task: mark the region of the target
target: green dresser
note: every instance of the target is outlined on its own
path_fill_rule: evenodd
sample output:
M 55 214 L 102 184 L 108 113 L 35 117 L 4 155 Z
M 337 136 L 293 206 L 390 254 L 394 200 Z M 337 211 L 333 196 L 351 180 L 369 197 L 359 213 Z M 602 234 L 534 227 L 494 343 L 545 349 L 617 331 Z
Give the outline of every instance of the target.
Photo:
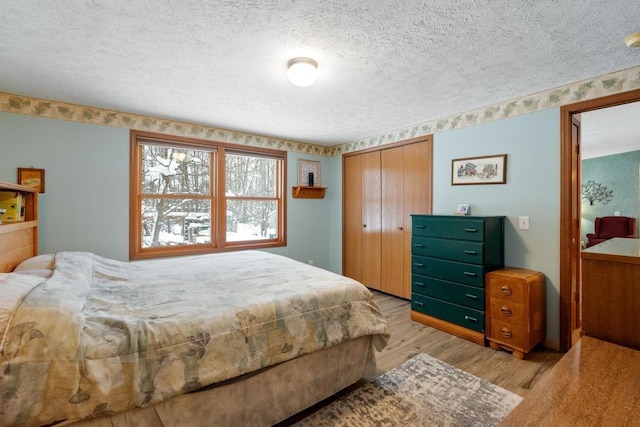
M 504 266 L 504 216 L 483 217 L 473 216 L 419 215 L 413 214 L 412 219 L 412 319 L 484 345 L 485 341 L 485 274 Z

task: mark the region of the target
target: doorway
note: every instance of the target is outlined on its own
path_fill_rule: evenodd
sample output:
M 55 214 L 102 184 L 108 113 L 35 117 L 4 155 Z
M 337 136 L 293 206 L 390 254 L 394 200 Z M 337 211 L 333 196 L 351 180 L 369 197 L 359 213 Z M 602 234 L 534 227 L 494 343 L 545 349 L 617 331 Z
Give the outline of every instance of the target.
M 581 201 L 579 126 L 576 130 L 576 115 L 589 111 L 640 101 L 640 89 L 568 105 L 561 107 L 561 179 L 560 274 L 560 351 L 567 351 L 575 343 L 572 339 L 579 324 L 580 286 L 579 274 L 581 242 L 580 228 L 581 216 Z

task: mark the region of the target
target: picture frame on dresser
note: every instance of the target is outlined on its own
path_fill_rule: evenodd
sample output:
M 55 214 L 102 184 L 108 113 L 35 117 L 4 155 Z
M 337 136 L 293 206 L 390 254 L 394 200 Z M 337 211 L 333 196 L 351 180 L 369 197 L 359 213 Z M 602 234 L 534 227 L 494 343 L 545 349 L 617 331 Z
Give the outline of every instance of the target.
M 491 184 L 506 184 L 506 180 L 507 154 L 501 154 L 499 155 L 482 156 L 454 159 L 452 160 L 451 175 L 451 185 L 468 185 Z

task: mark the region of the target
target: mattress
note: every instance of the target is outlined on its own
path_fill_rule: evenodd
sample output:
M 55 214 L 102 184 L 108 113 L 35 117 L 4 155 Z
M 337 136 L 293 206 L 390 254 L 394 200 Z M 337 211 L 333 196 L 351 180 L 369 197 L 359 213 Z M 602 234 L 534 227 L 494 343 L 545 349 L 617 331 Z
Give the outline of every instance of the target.
M 51 277 L 32 281 L 33 285 L 15 305 L 3 332 L 0 351 L 0 368 L 4 373 L 1 379 L 0 424 L 43 424 L 106 416 L 152 405 L 195 390 L 365 336 L 380 350 L 387 344 L 388 327 L 371 294 L 364 286 L 348 278 L 283 257 L 257 251 L 243 251 L 224 254 L 124 263 L 83 252 L 62 252 L 55 255 L 55 266 Z

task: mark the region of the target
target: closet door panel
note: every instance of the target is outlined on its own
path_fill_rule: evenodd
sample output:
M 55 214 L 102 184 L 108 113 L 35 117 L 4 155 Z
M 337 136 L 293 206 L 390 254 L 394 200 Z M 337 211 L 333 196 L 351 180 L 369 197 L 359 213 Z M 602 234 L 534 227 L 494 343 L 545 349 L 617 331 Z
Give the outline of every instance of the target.
M 432 140 L 430 140 L 403 146 L 403 161 L 404 165 L 403 188 L 403 219 L 404 237 L 403 250 L 405 263 L 403 272 L 404 276 L 402 296 L 407 298 L 411 297 L 411 224 L 411 214 L 431 214 L 432 198 L 432 171 Z
M 403 204 L 403 147 L 381 150 L 382 192 L 382 232 L 381 236 L 382 244 L 382 270 L 381 287 L 382 291 L 392 294 L 409 298 L 411 294 L 403 296 L 404 264 L 409 260 L 404 258 L 404 233 Z
M 366 286 L 380 290 L 381 282 L 381 178 L 381 167 L 380 152 L 370 152 L 362 155 L 362 242 L 362 271 L 361 280 Z
M 362 228 L 363 224 L 362 201 L 362 156 L 351 156 L 344 158 L 344 175 L 343 179 L 344 185 L 343 204 L 344 232 L 343 275 L 362 282 Z

